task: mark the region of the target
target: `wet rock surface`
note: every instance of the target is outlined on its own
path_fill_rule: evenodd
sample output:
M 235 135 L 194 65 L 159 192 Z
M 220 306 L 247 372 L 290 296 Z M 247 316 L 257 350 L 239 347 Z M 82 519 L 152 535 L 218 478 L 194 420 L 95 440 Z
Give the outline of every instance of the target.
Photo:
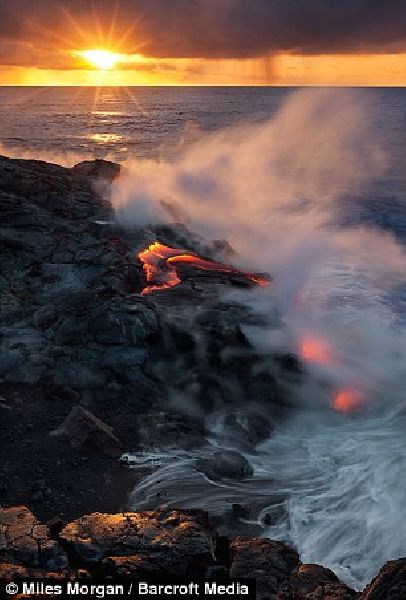
M 404 599 L 405 571 L 405 558 L 387 563 L 363 593 L 358 593 L 341 583 L 331 571 L 318 565 L 302 563 L 296 551 L 284 543 L 258 538 L 219 538 L 205 511 L 161 508 L 154 511 L 128 512 L 112 514 L 94 513 L 69 522 L 57 533 L 39 521 L 26 507 L 15 507 L 7 509 L 0 508 L 0 579 L 11 580 L 17 577 L 54 578 L 73 577 L 77 578 L 124 577 L 134 578 L 183 576 L 189 578 L 256 578 L 258 599 L 285 600 L 352 600 L 356 598 L 363 600 Z
M 253 470 L 248 460 L 238 452 L 230 450 L 215 451 L 210 457 L 204 458 L 200 458 L 196 460 L 196 469 L 203 473 L 212 480 L 220 480 L 224 478 L 229 479 L 236 479 L 238 480 L 250 477 L 253 473 Z
M 390 561 L 383 566 L 379 573 L 365 589 L 361 597 L 364 600 L 400 600 L 406 597 L 406 558 L 402 558 L 398 560 Z

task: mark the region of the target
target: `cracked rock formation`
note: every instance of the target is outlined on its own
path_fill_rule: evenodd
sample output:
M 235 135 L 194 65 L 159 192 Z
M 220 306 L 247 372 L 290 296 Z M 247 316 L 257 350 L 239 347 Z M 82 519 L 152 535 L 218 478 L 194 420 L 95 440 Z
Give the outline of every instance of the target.
M 376 600 L 392 599 L 399 600 L 405 597 L 406 576 L 405 559 L 388 562 L 362 593 L 358 593 L 339 581 L 331 571 L 318 565 L 303 564 L 295 550 L 280 542 L 255 538 L 218 538 L 205 511 L 174 510 L 163 508 L 153 511 L 110 514 L 96 513 L 84 516 L 64 526 L 58 533 L 40 523 L 26 507 L 15 507 L 10 509 L 0 508 L 0 577 L 8 581 L 16 577 L 58 578 L 69 577 L 123 577 L 182 576 L 188 578 L 220 576 L 238 578 L 256 577 L 258 599 L 283 600 Z
M 2 563 L 12 563 L 33 568 L 41 568 L 52 570 L 65 567 L 67 563 L 66 553 L 58 546 L 57 542 L 49 538 L 47 527 L 39 522 L 33 514 L 26 507 L 13 507 L 0 509 L 0 556 Z

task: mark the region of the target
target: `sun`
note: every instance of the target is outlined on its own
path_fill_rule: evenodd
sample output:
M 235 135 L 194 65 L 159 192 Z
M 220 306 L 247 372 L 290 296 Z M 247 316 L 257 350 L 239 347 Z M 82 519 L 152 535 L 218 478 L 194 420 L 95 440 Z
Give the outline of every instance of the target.
M 92 66 L 100 70 L 111 70 L 115 68 L 117 64 L 124 61 L 126 55 L 119 54 L 108 50 L 102 49 L 87 49 L 89 50 L 78 51 L 74 52 L 75 56 L 78 56 L 83 59 Z

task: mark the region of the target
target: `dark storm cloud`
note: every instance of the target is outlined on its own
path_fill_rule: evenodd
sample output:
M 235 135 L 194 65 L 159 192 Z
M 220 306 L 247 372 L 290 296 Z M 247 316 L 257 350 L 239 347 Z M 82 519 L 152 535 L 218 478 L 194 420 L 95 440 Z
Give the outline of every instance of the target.
M 127 31 L 124 49 L 156 57 L 171 57 L 239 58 L 265 55 L 269 53 L 288 52 L 307 54 L 363 52 L 397 52 L 406 50 L 406 0 L 117 0 L 68 0 L 59 2 L 55 0 L 0 0 L 0 38 L 11 40 L 9 60 L 14 65 L 18 54 L 20 63 L 24 64 L 24 45 L 33 44 L 38 48 L 62 48 L 82 47 L 95 42 L 101 30 L 100 43 L 108 36 L 112 21 L 116 21 L 114 39 L 118 40 Z M 74 23 L 87 33 L 83 39 Z M 11 56 L 18 43 L 22 43 L 15 57 Z M 1 57 L 2 64 L 8 63 L 4 51 Z

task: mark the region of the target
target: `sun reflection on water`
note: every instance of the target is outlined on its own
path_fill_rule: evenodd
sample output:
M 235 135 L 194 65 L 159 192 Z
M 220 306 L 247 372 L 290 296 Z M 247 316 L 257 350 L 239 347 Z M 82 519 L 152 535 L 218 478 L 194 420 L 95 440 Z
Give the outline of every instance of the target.
M 100 144 L 109 144 L 117 142 L 123 139 L 123 136 L 119 134 L 111 133 L 96 133 L 91 135 L 90 134 L 89 139 Z

